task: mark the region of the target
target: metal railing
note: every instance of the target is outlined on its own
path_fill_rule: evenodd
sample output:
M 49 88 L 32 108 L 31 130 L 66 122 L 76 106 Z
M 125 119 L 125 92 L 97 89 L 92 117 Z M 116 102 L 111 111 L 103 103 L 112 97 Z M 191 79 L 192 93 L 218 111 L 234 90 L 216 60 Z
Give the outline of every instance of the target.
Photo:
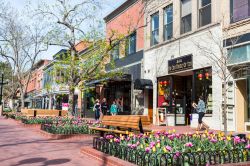
M 216 151 L 211 151 L 189 152 L 179 153 L 178 155 L 175 153 L 147 153 L 144 151 L 132 149 L 129 147 L 112 142 L 104 138 L 96 137 L 93 140 L 93 148 L 102 152 L 119 158 L 130 162 L 140 166 L 169 166 L 200 165 L 198 166 L 205 165 L 211 165 L 231 163 L 236 163 L 250 161 L 250 154 L 248 149 L 236 149 Z

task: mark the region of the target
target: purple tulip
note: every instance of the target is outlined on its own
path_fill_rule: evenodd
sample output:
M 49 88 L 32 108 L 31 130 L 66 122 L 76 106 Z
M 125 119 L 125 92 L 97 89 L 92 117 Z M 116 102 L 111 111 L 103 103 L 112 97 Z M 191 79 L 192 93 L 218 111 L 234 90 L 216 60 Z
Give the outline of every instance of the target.
M 182 154 L 178 151 L 177 151 L 174 156 L 174 159 L 176 159 L 180 157 L 181 155 Z
M 215 143 L 219 142 L 217 140 L 217 139 L 212 138 L 210 141 L 210 142 Z
M 146 153 L 149 153 L 151 149 L 148 147 L 146 147 L 145 150 Z

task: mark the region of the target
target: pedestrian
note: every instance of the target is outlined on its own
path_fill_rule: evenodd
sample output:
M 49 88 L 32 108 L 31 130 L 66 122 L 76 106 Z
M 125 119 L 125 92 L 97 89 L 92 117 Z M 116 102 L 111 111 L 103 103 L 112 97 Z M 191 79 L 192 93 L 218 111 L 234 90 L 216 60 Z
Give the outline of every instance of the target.
M 93 109 L 95 113 L 95 120 L 99 120 L 101 112 L 101 105 L 98 98 L 97 100 L 96 98 L 95 104 L 93 108 Z
M 117 105 L 115 101 L 113 101 L 113 105 L 112 103 L 110 110 L 112 116 L 117 115 L 118 110 Z
M 206 110 L 205 105 L 205 101 L 204 103 L 203 98 L 201 95 L 199 98 L 198 106 L 194 101 L 192 105 L 196 110 L 199 116 L 198 117 L 198 125 L 196 130 L 198 131 L 202 130 L 202 129 L 204 126 L 207 131 L 209 128 L 209 126 L 204 122 L 202 120 L 205 114 Z
M 103 98 L 101 105 L 101 108 L 103 115 L 108 115 L 108 105 L 106 101 L 106 98 Z

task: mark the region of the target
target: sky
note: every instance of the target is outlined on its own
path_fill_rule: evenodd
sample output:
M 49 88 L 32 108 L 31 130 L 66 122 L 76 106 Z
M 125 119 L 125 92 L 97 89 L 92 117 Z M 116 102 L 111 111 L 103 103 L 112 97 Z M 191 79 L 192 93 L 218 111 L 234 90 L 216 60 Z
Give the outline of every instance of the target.
M 126 1 L 124 0 L 102 0 L 103 2 L 103 9 L 99 15 L 100 15 L 100 17 L 105 17 L 107 15 L 119 6 L 124 2 Z M 19 10 L 17 11 L 22 12 L 25 8 L 26 3 L 27 5 L 28 0 L 3 0 L 10 3 L 13 8 Z M 44 52 L 40 57 L 40 59 L 52 59 L 52 56 L 58 52 L 61 48 L 53 46 L 50 46 L 47 52 Z M 30 0 L 34 5 L 35 6 L 37 5 L 40 0 Z M 55 0 L 44 0 L 49 4 Z M 99 18 L 101 19 L 103 18 Z

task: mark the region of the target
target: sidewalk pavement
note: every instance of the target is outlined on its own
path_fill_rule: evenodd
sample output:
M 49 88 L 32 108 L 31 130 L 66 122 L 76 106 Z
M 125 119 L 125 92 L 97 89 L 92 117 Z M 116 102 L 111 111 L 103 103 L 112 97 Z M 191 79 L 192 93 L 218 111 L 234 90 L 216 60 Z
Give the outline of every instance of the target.
M 0 166 L 48 166 L 52 165 L 65 166 L 80 166 L 78 165 L 87 166 L 104 166 L 103 162 L 99 161 L 88 156 L 80 153 L 80 148 L 84 146 L 92 146 L 92 138 L 84 140 L 48 140 L 44 137 L 40 135 L 32 129 L 22 127 L 13 121 L 7 120 L 1 117 L 0 118 Z

